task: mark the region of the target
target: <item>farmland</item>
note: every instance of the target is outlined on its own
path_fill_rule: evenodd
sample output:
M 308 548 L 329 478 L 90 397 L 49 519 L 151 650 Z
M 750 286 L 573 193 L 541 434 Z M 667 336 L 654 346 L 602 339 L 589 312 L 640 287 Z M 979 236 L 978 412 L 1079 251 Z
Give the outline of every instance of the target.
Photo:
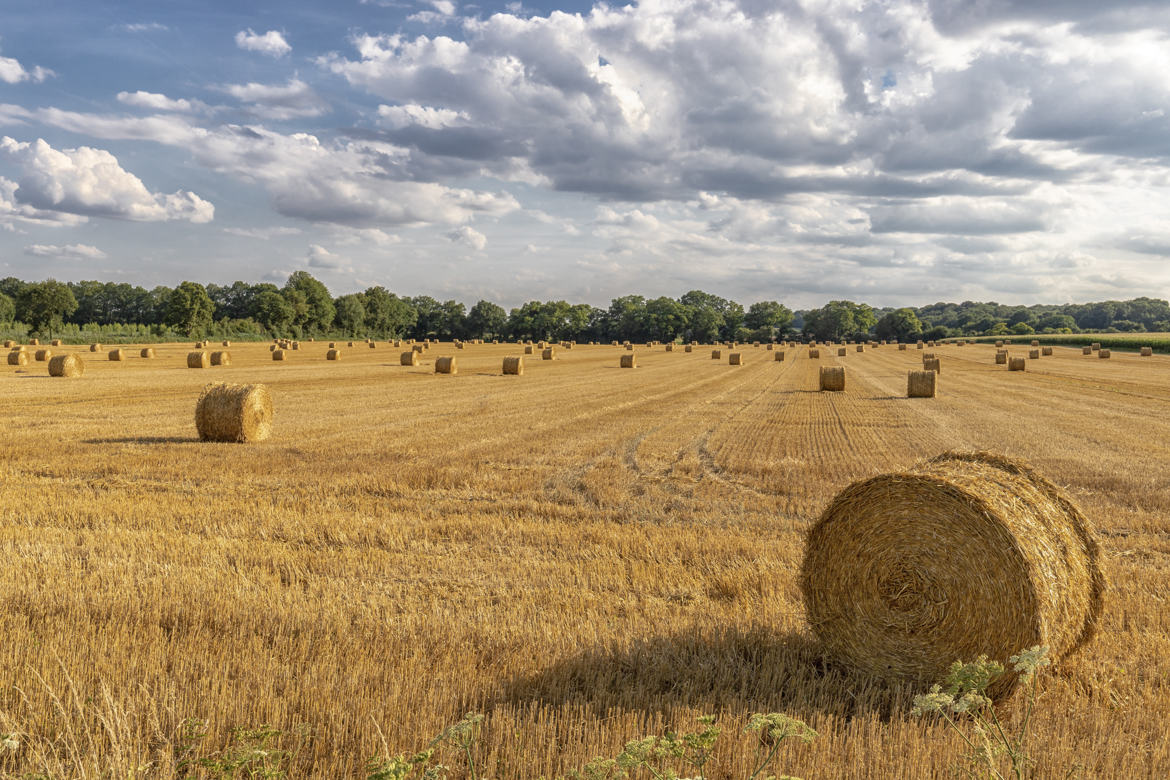
M 824 661 L 806 624 L 797 582 L 805 531 L 835 494 L 850 482 L 951 450 L 987 449 L 1025 459 L 1069 492 L 1097 527 L 1110 586 L 1097 639 L 1046 677 L 1036 709 L 1034 747 L 1043 777 L 1153 777 L 1170 771 L 1170 476 L 1170 358 L 1117 352 L 1107 361 L 1066 346 L 1014 373 L 994 364 L 992 345 L 940 346 L 939 395 L 908 400 L 905 377 L 922 353 L 890 346 L 810 360 L 800 347 L 777 363 L 764 348 L 745 347 L 742 367 L 710 359 L 710 349 L 637 348 L 637 369 L 620 369 L 618 348 L 579 346 L 545 362 L 528 355 L 523 376 L 501 376 L 501 361 L 515 345 L 435 346 L 417 366 L 399 366 L 399 348 L 359 344 L 333 363 L 318 341 L 273 362 L 266 344 L 233 346 L 231 367 L 186 369 L 187 344 L 156 346 L 156 358 L 111 362 L 87 352 L 84 378 L 50 379 L 43 362 L 1 371 L 0 637 L 0 732 L 20 734 L 20 749 L 0 756 L 0 771 L 58 776 L 174 777 L 185 719 L 205 720 L 204 753 L 223 748 L 235 727 L 280 729 L 290 776 L 359 777 L 372 754 L 412 752 L 468 711 L 485 715 L 477 760 L 487 778 L 554 776 L 619 750 L 626 741 L 715 713 L 726 732 L 708 777 L 745 778 L 757 743 L 742 730 L 752 712 L 780 711 L 802 719 L 821 734 L 813 743 L 782 748 L 779 769 L 806 778 L 947 776 L 962 761 L 963 743 L 941 725 L 910 716 L 911 689 L 886 691 Z M 195 397 L 212 380 L 265 383 L 276 405 L 274 437 L 255 446 L 200 443 L 192 423 Z M 817 393 L 819 365 L 846 365 L 845 392 Z M 458 355 L 457 375 L 435 375 L 436 355 Z

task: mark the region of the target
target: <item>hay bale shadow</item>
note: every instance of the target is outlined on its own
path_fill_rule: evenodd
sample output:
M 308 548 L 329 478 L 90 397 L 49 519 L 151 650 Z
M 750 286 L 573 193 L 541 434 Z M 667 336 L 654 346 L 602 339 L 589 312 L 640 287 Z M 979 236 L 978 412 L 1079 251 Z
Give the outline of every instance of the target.
M 87 444 L 198 444 L 202 443 L 197 436 L 146 436 L 134 437 L 125 437 L 96 438 L 81 440 Z
M 694 631 L 634 640 L 619 648 L 594 647 L 560 661 L 535 674 L 518 678 L 506 683 L 496 704 L 523 705 L 531 703 L 585 707 L 601 714 L 612 709 L 666 713 L 681 706 L 709 712 L 726 711 L 780 711 L 799 716 L 816 711 L 847 719 L 864 714 L 885 719 L 908 712 L 914 694 L 926 691 L 927 685 L 896 685 L 851 673 L 828 659 L 817 641 L 807 634 L 779 634 L 763 629 L 743 630 L 729 629 L 699 633 Z

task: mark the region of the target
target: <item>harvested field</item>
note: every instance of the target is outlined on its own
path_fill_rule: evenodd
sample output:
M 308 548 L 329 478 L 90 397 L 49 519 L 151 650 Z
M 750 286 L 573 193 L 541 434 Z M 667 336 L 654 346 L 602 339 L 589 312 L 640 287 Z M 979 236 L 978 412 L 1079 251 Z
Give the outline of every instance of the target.
M 477 756 L 481 778 L 555 777 L 663 728 L 693 729 L 696 715 L 716 714 L 725 732 L 707 778 L 746 778 L 757 741 L 742 730 L 752 712 L 784 711 L 821 734 L 811 745 L 783 744 L 778 770 L 806 778 L 876 777 L 904 778 L 951 777 L 966 748 L 944 725 L 910 716 L 910 698 L 924 687 L 885 689 L 825 661 L 806 620 L 799 582 L 805 534 L 836 494 L 854 481 L 905 469 L 945 451 L 991 450 L 1026 461 L 1065 491 L 1096 526 L 1109 586 L 1097 636 L 1044 677 L 1030 736 L 1045 776 L 1160 777 L 1170 769 L 1170 696 L 1169 521 L 1170 358 L 1118 351 L 1102 361 L 1061 345 L 1019 374 L 997 366 L 992 344 L 938 345 L 933 352 L 947 363 L 946 391 L 926 402 L 906 398 L 907 371 L 921 369 L 920 353 L 881 348 L 851 355 L 845 391 L 818 393 L 820 367 L 846 364 L 827 349 L 820 359 L 754 360 L 731 372 L 707 350 L 641 353 L 636 372 L 619 369 L 622 347 L 577 345 L 552 361 L 530 360 L 520 381 L 499 372 L 517 345 L 465 345 L 456 376 L 435 376 L 433 366 L 401 366 L 399 350 L 358 350 L 331 364 L 311 352 L 274 363 L 267 344 L 233 344 L 231 380 L 267 385 L 276 410 L 272 438 L 248 446 L 199 442 L 191 411 L 210 374 L 186 369 L 189 344 L 154 345 L 154 360 L 89 361 L 81 378 L 48 382 L 43 362 L 0 370 L 0 410 L 10 422 L 0 443 L 0 547 L 8 564 L 0 572 L 0 732 L 20 734 L 22 749 L 0 759 L 2 772 L 76 776 L 173 777 L 184 719 L 207 721 L 199 756 L 225 748 L 234 729 L 269 725 L 286 733 L 273 746 L 296 752 L 289 777 L 362 778 L 367 757 L 414 752 L 469 710 L 485 715 Z

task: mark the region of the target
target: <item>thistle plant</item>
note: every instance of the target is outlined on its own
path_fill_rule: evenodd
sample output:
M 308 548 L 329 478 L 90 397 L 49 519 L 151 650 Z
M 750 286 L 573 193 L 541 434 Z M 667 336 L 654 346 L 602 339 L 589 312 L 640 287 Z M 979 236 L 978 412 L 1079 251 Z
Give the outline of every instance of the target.
M 982 655 L 974 662 L 952 664 L 943 685 L 934 684 L 928 693 L 915 696 L 912 711 L 914 715 L 936 714 L 956 733 L 962 738 L 970 750 L 971 774 L 1001 780 L 1011 777 L 1021 780 L 1027 777 L 1034 762 L 1027 753 L 1027 737 L 1036 699 L 1038 672 L 1050 663 L 1047 647 L 1035 646 L 1010 657 L 1010 663 L 1028 694 L 1023 716 L 1014 735 L 1001 719 L 987 693 L 989 686 L 1006 672 L 1003 665 Z M 964 721 L 971 724 L 971 735 L 963 726 Z M 1002 769 L 1006 758 L 1008 769 Z

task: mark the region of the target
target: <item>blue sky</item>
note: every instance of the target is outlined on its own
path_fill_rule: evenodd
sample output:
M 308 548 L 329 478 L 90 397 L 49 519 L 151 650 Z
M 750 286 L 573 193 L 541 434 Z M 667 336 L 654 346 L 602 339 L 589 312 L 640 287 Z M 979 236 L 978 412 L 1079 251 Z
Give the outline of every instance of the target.
M 629 5 L 339 1 L 335 2 L 50 2 L 5 9 L 0 25 L 0 276 L 128 281 L 142 285 L 284 279 L 292 270 L 307 269 L 339 295 L 379 283 L 400 293 L 514 304 L 537 297 L 603 303 L 620 294 L 673 295 L 698 287 L 741 300 L 778 299 L 800 307 L 844 297 L 885 305 L 973 299 L 1028 303 L 1170 294 L 1170 13 L 1162 2 L 892 0 L 871 3 L 836 0 L 660 0 Z

